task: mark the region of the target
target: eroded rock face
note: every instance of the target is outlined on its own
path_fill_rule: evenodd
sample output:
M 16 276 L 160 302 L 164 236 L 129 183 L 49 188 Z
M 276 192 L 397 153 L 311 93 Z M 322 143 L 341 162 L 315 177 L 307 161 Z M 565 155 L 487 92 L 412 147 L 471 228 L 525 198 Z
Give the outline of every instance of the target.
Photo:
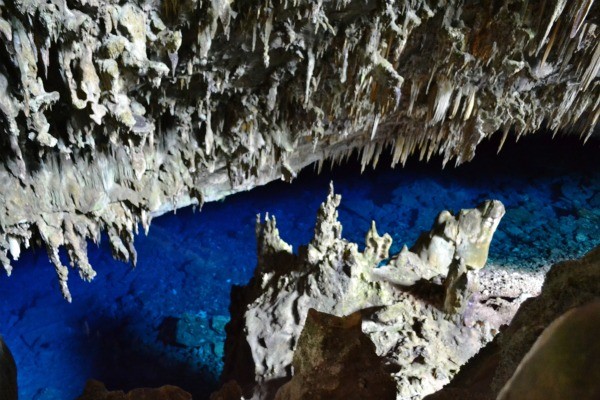
M 598 301 L 600 297 L 600 246 L 580 259 L 558 263 L 549 271 L 540 295 L 525 301 L 508 327 L 504 330 L 475 357 L 465 365 L 449 385 L 442 390 L 426 398 L 428 400 L 447 400 L 460 398 L 481 400 L 506 399 L 552 399 L 565 398 L 564 393 L 569 392 L 568 398 L 594 399 L 600 392 L 597 363 L 598 352 L 597 333 L 599 328 Z
M 396 385 L 390 374 L 385 371 L 384 361 L 375 354 L 375 347 L 368 337 L 361 329 L 361 315 L 360 311 L 345 317 L 337 317 L 310 309 L 307 314 L 306 320 L 295 351 L 292 365 L 294 372 L 293 378 L 276 392 L 275 400 L 329 399 L 368 400 L 394 400 L 396 396 Z
M 0 400 L 18 400 L 17 379 L 17 370 L 15 362 L 10 351 L 0 336 Z
M 481 285 L 487 292 L 471 296 L 463 314 L 447 314 L 443 309 L 444 288 L 434 282 L 426 281 L 410 287 L 402 286 L 378 271 L 384 268 L 399 270 L 393 276 L 401 276 L 403 267 L 411 278 L 419 269 L 411 269 L 410 260 L 418 260 L 422 269 L 433 270 L 416 254 L 406 249 L 386 267 L 377 268 L 379 263 L 389 258 L 388 252 L 392 241 L 389 235 L 379 236 L 374 225 L 367 234 L 365 250 L 360 252 L 357 245 L 342 239 L 342 227 L 337 218 L 337 207 L 342 199 L 331 190 L 326 200 L 319 208 L 313 240 L 294 254 L 290 246 L 281 239 L 273 217 L 257 221 L 258 265 L 253 279 L 247 287 L 234 289 L 232 294 L 231 321 L 228 325 L 223 380 L 237 380 L 246 396 L 258 399 L 271 399 L 281 385 L 291 378 L 294 355 L 308 310 L 312 308 L 336 316 L 345 316 L 361 310 L 362 320 L 361 328 L 375 345 L 377 355 L 385 359 L 391 370 L 390 374 L 396 382 L 398 399 L 419 398 L 442 387 L 466 361 L 478 351 L 481 346 L 493 338 L 502 323 L 507 323 L 527 294 L 525 289 L 511 294 L 514 288 L 484 278 Z M 492 238 L 490 232 L 479 227 L 495 227 L 504 210 L 500 203 L 488 202 L 479 209 L 462 211 L 456 219 L 444 218 L 460 227 L 461 215 L 471 215 L 467 219 L 473 222 L 475 214 L 480 216 L 480 223 L 463 225 L 463 237 L 482 237 L 486 240 L 473 240 L 474 246 Z M 513 298 L 514 302 L 503 302 L 502 296 Z M 496 210 L 491 214 L 480 210 Z M 474 230 L 468 233 L 467 225 Z
M 12 260 L 32 243 L 46 247 L 58 275 L 63 295 L 69 300 L 68 269 L 58 258 L 58 247 L 67 247 L 71 264 L 86 281 L 96 275 L 86 256 L 87 238 L 97 242 L 101 231 L 107 231 L 115 257 L 136 264 L 133 238 L 139 223 L 147 230 L 153 216 L 180 207 L 212 200 L 277 179 L 292 179 L 300 169 L 314 162 L 340 162 L 358 148 L 362 165 L 377 164 L 381 151 L 391 150 L 394 164 L 403 163 L 415 152 L 424 160 L 438 153 L 459 163 L 470 160 L 481 140 L 500 130 L 504 141 L 512 129 L 518 137 L 544 127 L 590 137 L 600 114 L 598 23 L 600 6 L 588 0 L 513 0 L 504 2 L 331 0 L 317 2 L 305 0 L 275 2 L 174 0 L 108 1 L 88 0 L 0 1 L 0 187 L 0 262 L 10 275 Z
M 461 210 L 456 217 L 450 211 L 442 211 L 438 216 L 430 231 L 422 234 L 410 251 L 406 247 L 386 265 L 377 269 L 373 273 L 393 283 L 404 286 L 414 285 L 420 280 L 428 280 L 445 277 L 444 309 L 448 312 L 460 312 L 468 301 L 469 292 L 477 290 L 477 274 L 468 272 L 480 270 L 486 263 L 490 244 L 494 233 L 505 212 L 504 204 L 495 200 L 488 200 L 474 209 Z

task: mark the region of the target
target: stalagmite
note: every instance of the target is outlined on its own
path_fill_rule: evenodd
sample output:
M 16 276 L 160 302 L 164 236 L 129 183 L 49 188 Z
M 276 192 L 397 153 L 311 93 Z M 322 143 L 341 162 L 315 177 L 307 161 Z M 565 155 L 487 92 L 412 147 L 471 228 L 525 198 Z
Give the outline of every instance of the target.
M 474 4 L 453 0 L 435 3 L 423 1 L 292 1 L 260 3 L 231 0 L 195 1 L 25 1 L 3 0 L 0 5 L 0 145 L 4 150 L 0 171 L 3 195 L 0 199 L 0 260 L 8 273 L 18 245 L 41 239 L 51 256 L 62 246 L 71 247 L 70 261 L 86 280 L 94 275 L 84 255 L 86 240 L 108 230 L 114 255 L 134 262 L 133 227 L 174 208 L 210 201 L 289 175 L 289 179 L 309 164 L 339 159 L 357 150 L 363 167 L 377 164 L 382 150 L 392 148 L 394 165 L 403 164 L 417 151 L 424 161 L 440 153 L 444 165 L 451 159 L 458 164 L 471 160 L 480 141 L 500 130 L 521 136 L 549 125 L 554 132 L 580 135 L 583 141 L 594 135 L 598 118 L 600 51 L 597 38 L 600 6 L 592 0 L 523 0 Z M 83 221 L 91 229 L 67 231 L 70 221 Z M 56 263 L 62 283 L 66 291 L 66 272 Z M 43 235 L 38 227 L 53 229 Z
M 320 351 L 321 331 L 313 325 L 314 310 L 340 317 L 352 315 L 353 326 L 365 333 L 374 345 L 376 354 L 387 363 L 386 375 L 395 381 L 394 399 L 418 399 L 441 388 L 463 363 L 467 361 L 485 343 L 491 340 L 499 325 L 516 311 L 512 302 L 493 307 L 485 304 L 485 295 L 472 293 L 467 277 L 468 270 L 480 270 L 486 262 L 489 244 L 505 209 L 499 201 L 486 201 L 475 209 L 463 210 L 454 215 L 447 211 L 440 213 L 430 232 L 425 233 L 410 251 L 405 245 L 400 253 L 390 256 L 392 236 L 378 233 L 374 221 L 366 235 L 364 250 L 343 238 L 337 210 L 342 200 L 330 185 L 329 194 L 318 210 L 313 239 L 294 253 L 291 246 L 282 240 L 274 217 L 257 218 L 256 230 L 258 262 L 253 278 L 246 286 L 233 288 L 231 316 L 225 348 L 224 382 L 236 381 L 245 398 L 307 398 L 311 387 L 320 393 L 328 388 L 334 393 L 344 393 L 344 385 L 335 384 L 345 378 L 334 352 Z M 480 287 L 496 296 L 509 288 L 483 280 Z M 344 364 L 351 371 L 364 368 L 358 356 L 348 358 Z M 469 317 L 459 313 L 469 300 Z M 319 343 L 302 343 L 307 336 L 312 337 Z M 338 351 L 344 352 L 349 343 L 342 342 Z M 330 361 L 318 366 L 321 355 Z M 315 383 L 307 388 L 305 378 Z M 515 280 L 507 285 L 514 291 Z M 437 297 L 436 292 L 445 292 L 441 299 Z M 528 295 L 524 294 L 516 303 L 520 303 Z M 330 374 L 331 379 L 322 379 L 324 374 Z M 440 280 L 446 280 L 444 288 L 439 284 Z

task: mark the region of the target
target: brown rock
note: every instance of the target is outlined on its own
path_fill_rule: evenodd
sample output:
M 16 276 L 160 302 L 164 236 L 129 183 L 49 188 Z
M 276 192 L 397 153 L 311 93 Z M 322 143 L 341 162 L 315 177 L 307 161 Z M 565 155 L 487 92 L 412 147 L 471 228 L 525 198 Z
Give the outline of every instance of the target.
M 374 345 L 361 329 L 361 313 L 357 312 L 345 317 L 337 317 L 310 309 L 308 313 L 303 331 L 299 339 L 293 362 L 294 375 L 290 382 L 281 387 L 275 396 L 275 400 L 326 399 L 363 400 L 372 399 L 383 400 L 396 398 L 396 384 L 389 374 L 384 371 L 383 360 L 376 355 Z
M 242 390 L 237 382 L 233 380 L 231 380 L 224 385 L 217 391 L 210 395 L 210 400 L 239 400 L 243 397 Z
M 542 334 L 520 364 L 515 373 L 498 396 L 498 400 L 558 400 L 570 398 L 581 400 L 589 400 L 600 399 L 600 369 L 597 364 L 600 357 L 600 299 L 569 311 L 554 321 Z
M 192 395 L 177 387 L 168 385 L 157 388 L 138 388 L 126 393 L 122 391 L 108 391 L 103 383 L 95 380 L 90 380 L 87 383 L 83 393 L 77 400 L 192 400 Z

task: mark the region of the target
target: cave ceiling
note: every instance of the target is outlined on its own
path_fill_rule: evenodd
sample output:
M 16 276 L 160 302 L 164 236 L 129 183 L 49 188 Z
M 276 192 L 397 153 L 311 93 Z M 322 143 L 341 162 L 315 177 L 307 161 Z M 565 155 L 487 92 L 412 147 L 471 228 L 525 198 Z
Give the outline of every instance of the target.
M 588 139 L 594 132 L 600 113 L 600 79 L 599 3 L 589 0 L 427 1 L 421 0 L 243 1 L 221 0 L 48 0 L 0 0 L 0 186 L 0 260 L 8 274 L 22 249 L 34 244 L 45 247 L 58 275 L 64 297 L 71 299 L 67 283 L 69 267 L 62 264 L 58 248 L 66 247 L 71 265 L 85 281 L 96 275 L 87 258 L 87 239 L 97 242 L 106 231 L 115 257 L 136 264 L 134 237 L 140 224 L 147 231 L 153 217 L 179 207 L 211 201 L 279 179 L 292 180 L 304 166 L 329 160 L 335 164 L 357 154 L 363 167 L 377 164 L 381 152 L 390 152 L 393 165 L 401 165 L 413 154 L 425 162 L 435 155 L 454 165 L 471 160 L 482 139 L 498 134 L 500 146 L 508 136 L 521 136 L 541 130 Z

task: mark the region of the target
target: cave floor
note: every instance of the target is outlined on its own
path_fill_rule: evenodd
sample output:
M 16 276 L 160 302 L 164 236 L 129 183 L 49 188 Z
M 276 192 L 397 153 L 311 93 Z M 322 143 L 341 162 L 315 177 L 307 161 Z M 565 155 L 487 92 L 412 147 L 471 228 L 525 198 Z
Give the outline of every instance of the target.
M 428 230 L 437 213 L 444 209 L 470 208 L 487 198 L 500 199 L 508 210 L 494 237 L 488 262 L 495 268 L 538 272 L 557 260 L 578 257 L 600 243 L 600 142 L 592 140 L 582 147 L 579 142 L 560 138 L 524 137 L 517 145 L 507 143 L 504 150 L 496 157 L 494 141 L 482 144 L 474 161 L 457 168 L 441 169 L 438 159 L 427 165 L 411 160 L 404 169 L 389 169 L 389 160 L 383 157 L 376 172 L 370 169 L 361 174 L 359 165 L 349 163 L 318 175 L 311 171 L 304 171 L 292 185 L 279 182 L 206 205 L 202 211 L 194 213 L 191 208 L 157 218 L 153 222 L 148 236 L 141 234 L 137 236 L 138 266 L 134 269 L 113 260 L 106 239 L 99 247 L 89 244 L 90 261 L 99 273 L 92 283 L 83 283 L 73 273 L 70 281 L 73 303 L 69 304 L 62 299 L 53 269 L 43 251 L 26 251 L 15 265 L 12 277 L 0 276 L 0 331 L 13 353 L 18 366 L 20 398 L 37 400 L 76 399 L 88 378 L 100 379 L 112 390 L 174 383 L 191 392 L 195 399 L 205 399 L 217 385 L 227 318 L 230 288 L 235 284 L 245 284 L 252 275 L 256 258 L 254 227 L 256 213 L 276 215 L 282 238 L 296 247 L 310 240 L 317 208 L 325 197 L 331 179 L 342 198 L 339 214 L 344 227 L 343 236 L 362 245 L 371 220 L 376 220 L 379 233 L 388 232 L 394 239 L 393 252 L 399 251 L 404 243 L 411 245 L 422 230 Z M 181 318 L 195 322 L 201 333 L 192 348 L 173 342 L 174 327 Z

